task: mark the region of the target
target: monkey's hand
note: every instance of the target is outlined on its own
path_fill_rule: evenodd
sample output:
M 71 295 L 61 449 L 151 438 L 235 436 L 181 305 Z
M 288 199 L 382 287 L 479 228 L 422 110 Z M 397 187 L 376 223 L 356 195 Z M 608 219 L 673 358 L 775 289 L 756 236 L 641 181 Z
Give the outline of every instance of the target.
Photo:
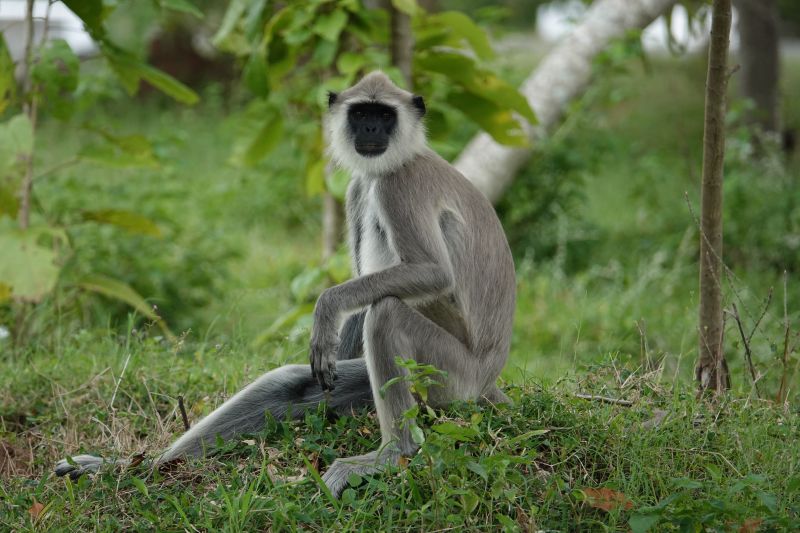
M 335 364 L 338 347 L 338 339 L 335 335 L 319 338 L 313 334 L 310 346 L 310 361 L 312 374 L 323 390 L 333 390 L 336 377 L 336 368 Z

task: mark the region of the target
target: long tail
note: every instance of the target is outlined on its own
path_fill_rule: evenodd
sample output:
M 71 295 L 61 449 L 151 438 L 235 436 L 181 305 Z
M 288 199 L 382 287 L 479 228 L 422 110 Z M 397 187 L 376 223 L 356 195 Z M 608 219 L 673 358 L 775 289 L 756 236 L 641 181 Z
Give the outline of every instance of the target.
M 317 407 L 326 397 L 313 376 L 309 365 L 288 365 L 267 373 L 235 395 L 203 419 L 177 440 L 159 457 L 158 462 L 164 462 L 179 457 L 193 457 L 202 455 L 205 449 L 211 449 L 218 436 L 226 440 L 236 435 L 258 431 L 264 426 L 266 411 L 278 419 L 285 418 L 291 408 L 291 418 L 302 417 L 306 411 Z M 366 364 L 363 358 L 337 362 L 337 376 L 336 387 L 329 397 L 329 408 L 342 413 L 353 409 L 372 404 L 372 396 Z
M 300 418 L 310 409 L 314 409 L 324 400 L 328 400 L 328 407 L 340 414 L 374 404 L 365 359 L 351 359 L 336 361 L 336 388 L 326 396 L 312 375 L 310 365 L 288 365 L 266 373 L 228 400 L 185 433 L 155 460 L 156 465 L 180 457 L 198 457 L 214 447 L 217 437 L 227 440 L 239 434 L 256 432 L 265 426 L 265 416 L 268 411 L 276 419 L 283 419 L 288 415 L 294 418 Z M 68 475 L 75 478 L 86 472 L 95 472 L 106 463 L 127 464 L 128 460 L 111 460 L 88 455 L 79 455 L 59 462 L 54 469 L 58 476 Z

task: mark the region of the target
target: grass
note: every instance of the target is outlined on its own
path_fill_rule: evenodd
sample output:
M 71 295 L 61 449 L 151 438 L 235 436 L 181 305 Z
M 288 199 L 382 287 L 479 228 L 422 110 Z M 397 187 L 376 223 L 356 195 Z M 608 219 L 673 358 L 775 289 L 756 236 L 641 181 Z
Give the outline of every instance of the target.
M 219 402 L 252 374 L 233 362 L 258 359 L 240 346 L 185 345 L 180 349 L 133 335 L 123 340 L 88 337 L 75 340 L 63 358 L 48 370 L 21 365 L 14 386 L 20 390 L 50 390 L 27 404 L 13 429 L 20 438 L 11 442 L 18 473 L 4 477 L 0 488 L 0 528 L 11 530 L 262 530 L 435 530 L 461 526 L 470 530 L 624 530 L 641 522 L 653 521 L 657 530 L 692 524 L 734 530 L 750 519 L 760 519 L 762 530 L 787 530 L 800 526 L 800 449 L 790 444 L 800 437 L 800 417 L 766 402 L 733 396 L 716 405 L 699 402 L 683 387 L 666 387 L 658 372 L 635 373 L 613 359 L 558 384 L 528 380 L 506 387 L 516 405 L 482 408 L 468 403 L 425 416 L 426 444 L 412 462 L 345 491 L 341 502 L 330 502 L 320 490 L 314 472 L 325 468 L 334 458 L 375 449 L 380 437 L 374 416 L 358 414 L 330 421 L 324 412 L 310 412 L 302 422 L 269 421 L 264 432 L 225 445 L 211 458 L 153 471 L 143 466 L 121 473 L 110 471 L 74 482 L 31 474 L 48 469 L 62 449 L 119 450 L 125 455 L 155 451 L 179 431 L 174 402 L 178 393 L 192 399 L 191 419 Z M 578 399 L 573 390 L 632 400 L 631 408 Z M 217 372 L 228 374 L 227 390 L 213 395 Z M 612 505 L 591 490 L 611 489 L 619 503 Z M 667 416 L 657 425 L 652 424 L 659 412 Z
M 181 432 L 176 397 L 183 396 L 194 422 L 264 371 L 289 362 L 305 362 L 308 332 L 303 323 L 255 347 L 252 342 L 297 300 L 291 280 L 318 261 L 319 199 L 305 197 L 298 149 L 287 141 L 261 166 L 248 170 L 226 164 L 240 120 L 210 96 L 200 108 L 179 111 L 150 100 L 132 110 L 113 106 L 92 110 L 92 121 L 118 134 L 144 132 L 152 141 L 159 166 L 120 170 L 81 162 L 36 183 L 41 216 L 68 227 L 76 252 L 67 260 L 58 295 L 33 311 L 27 343 L 12 350 L 9 339 L 0 339 L 0 530 L 276 530 L 538 530 L 682 530 L 751 531 L 788 530 L 800 528 L 800 452 L 796 353 L 791 357 L 789 402 L 771 403 L 782 370 L 777 363 L 784 335 L 783 268 L 789 268 L 787 319 L 797 325 L 800 288 L 795 281 L 797 252 L 788 237 L 798 233 L 796 213 L 782 217 L 777 205 L 792 194 L 799 161 L 774 166 L 731 158 L 726 168 L 726 245 L 733 274 L 726 283 L 726 305 L 736 301 L 748 330 L 758 318 L 767 292 L 774 286 L 774 299 L 752 341 L 764 395 L 758 399 L 747 377 L 737 331 L 729 320 L 725 346 L 734 379 L 734 392 L 715 405 L 694 399 L 691 381 L 696 339 L 696 230 L 683 193 L 697 206 L 703 75 L 700 60 L 663 61 L 598 83 L 551 142 L 542 147 L 509 194 L 518 209 L 499 207 L 517 258 L 518 302 L 511 356 L 503 377 L 516 406 L 493 409 L 463 404 L 424 419 L 426 446 L 410 463 L 346 492 L 340 504 L 327 500 L 315 481 L 314 469 L 323 470 L 335 457 L 374 449 L 379 437 L 374 418 L 363 414 L 331 422 L 319 412 L 298 423 L 272 421 L 263 433 L 226 445 L 215 457 L 163 471 L 108 472 L 73 483 L 49 475 L 54 462 L 69 453 L 155 454 Z M 154 302 L 181 337 L 173 344 L 121 305 L 79 293 L 73 282 L 88 271 L 122 278 Z M 88 206 L 134 209 L 158 222 L 162 238 L 128 234 L 117 228 L 80 224 L 78 214 Z M 63 124 L 45 121 L 37 168 L 51 168 L 97 136 L 80 128 L 65 137 Z M 788 58 L 784 71 L 786 124 L 800 124 L 799 65 Z M 578 399 L 576 392 L 628 399 L 631 408 Z M 453 155 L 471 132 L 467 128 L 436 148 Z M 625 495 L 613 506 L 592 491 L 603 488 Z M 746 141 L 732 128 L 732 150 Z M 7 309 L 0 309 L 0 325 L 11 319 Z

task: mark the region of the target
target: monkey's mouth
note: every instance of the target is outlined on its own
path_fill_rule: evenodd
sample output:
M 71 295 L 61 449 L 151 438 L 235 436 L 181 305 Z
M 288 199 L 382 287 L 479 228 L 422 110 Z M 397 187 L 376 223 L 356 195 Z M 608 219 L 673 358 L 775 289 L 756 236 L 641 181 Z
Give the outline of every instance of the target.
M 376 157 L 384 153 L 388 147 L 388 144 L 365 143 L 356 143 L 355 146 L 356 152 L 360 155 L 366 157 Z

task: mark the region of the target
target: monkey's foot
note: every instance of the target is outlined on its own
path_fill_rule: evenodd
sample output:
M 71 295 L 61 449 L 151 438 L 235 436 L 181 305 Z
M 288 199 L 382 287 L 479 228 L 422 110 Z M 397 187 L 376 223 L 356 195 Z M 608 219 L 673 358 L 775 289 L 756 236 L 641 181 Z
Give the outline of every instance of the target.
M 398 451 L 384 449 L 368 453 L 368 454 L 335 460 L 323 476 L 322 478 L 328 488 L 335 497 L 339 498 L 341 494 L 347 486 L 350 475 L 355 473 L 359 476 L 366 476 L 383 471 L 386 466 L 390 464 L 396 464 L 401 455 Z
M 56 475 L 59 476 L 69 475 L 70 478 L 74 480 L 79 478 L 83 473 L 96 473 L 100 468 L 107 461 L 99 457 L 88 455 L 78 455 L 70 458 L 70 461 L 63 459 L 57 463 L 54 469 Z

